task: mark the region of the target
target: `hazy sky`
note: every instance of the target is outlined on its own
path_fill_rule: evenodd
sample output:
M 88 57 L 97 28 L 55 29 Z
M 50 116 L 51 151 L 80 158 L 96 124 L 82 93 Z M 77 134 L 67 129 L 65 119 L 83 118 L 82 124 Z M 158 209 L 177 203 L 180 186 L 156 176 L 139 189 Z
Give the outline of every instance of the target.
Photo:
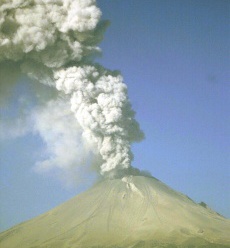
M 230 176 L 230 115 L 229 52 L 230 46 L 229 19 L 230 1 L 202 0 L 197 1 L 171 0 L 112 0 L 99 0 L 98 4 L 103 13 L 103 19 L 109 19 L 111 23 L 100 46 L 103 51 L 103 57 L 96 59 L 107 68 L 120 70 L 128 87 L 129 96 L 136 113 L 136 117 L 146 137 L 144 141 L 133 146 L 133 150 L 135 157 L 133 165 L 143 170 L 148 170 L 154 176 L 175 189 L 187 195 L 198 202 L 203 201 L 216 211 L 230 218 L 229 180 Z M 0 211 L 1 221 L 1 230 L 28 219 L 46 211 L 75 195 L 87 187 L 75 188 L 68 188 L 54 177 L 34 172 L 33 166 L 37 160 L 38 154 L 42 152 L 43 144 L 39 137 L 31 134 L 18 139 L 1 141 Z M 7 108 L 2 109 L 2 116 L 17 116 L 22 109 L 17 108 L 18 102 L 22 100 L 25 95 L 30 99 L 30 106 L 34 105 L 33 96 L 24 79 L 21 79 Z

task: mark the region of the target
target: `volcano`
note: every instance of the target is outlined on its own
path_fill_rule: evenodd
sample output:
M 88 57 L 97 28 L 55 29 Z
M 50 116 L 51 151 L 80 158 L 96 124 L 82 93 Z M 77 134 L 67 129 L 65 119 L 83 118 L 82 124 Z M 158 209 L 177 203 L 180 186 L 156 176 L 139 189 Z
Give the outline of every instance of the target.
M 84 193 L 80 194 L 59 206 L 35 218 L 20 224 L 0 234 L 0 247 L 3 248 L 63 248 L 96 248 L 108 247 L 112 248 L 135 247 L 224 247 L 230 247 L 230 221 L 212 210 L 204 203 L 198 204 L 186 196 L 173 190 L 166 185 L 155 178 L 143 176 L 128 176 L 121 179 L 106 180 L 99 182 Z

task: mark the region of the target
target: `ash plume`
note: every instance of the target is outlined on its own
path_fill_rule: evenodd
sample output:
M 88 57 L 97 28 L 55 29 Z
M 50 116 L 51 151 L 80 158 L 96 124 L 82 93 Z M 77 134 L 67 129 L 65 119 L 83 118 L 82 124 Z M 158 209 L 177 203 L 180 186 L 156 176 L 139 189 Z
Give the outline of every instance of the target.
M 45 170 L 56 166 L 63 170 L 74 167 L 78 168 L 86 163 L 88 157 L 92 154 L 96 157 L 98 169 L 103 176 L 114 177 L 125 172 L 137 171 L 131 168 L 131 163 L 133 156 L 131 150 L 131 143 L 142 140 L 144 135 L 135 119 L 135 114 L 128 99 L 127 90 L 122 77 L 118 72 L 109 70 L 93 62 L 94 56 L 101 52 L 97 44 L 102 40 L 104 31 L 109 24 L 105 21 L 100 21 L 101 13 L 94 0 L 2 0 L 0 4 L 0 67 L 9 65 L 8 69 L 1 69 L 1 83 L 3 89 L 16 83 L 18 75 L 25 74 L 35 81 L 54 89 L 58 93 L 55 98 L 47 99 L 32 114 L 33 128 L 43 139 L 47 146 L 49 158 L 39 162 L 37 166 Z M 17 76 L 9 78 L 8 75 L 11 68 L 15 70 Z

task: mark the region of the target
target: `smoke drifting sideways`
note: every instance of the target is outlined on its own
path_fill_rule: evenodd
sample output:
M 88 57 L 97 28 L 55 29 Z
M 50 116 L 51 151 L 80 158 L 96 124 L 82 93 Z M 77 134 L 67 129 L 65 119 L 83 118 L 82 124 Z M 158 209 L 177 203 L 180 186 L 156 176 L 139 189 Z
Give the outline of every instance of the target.
M 134 156 L 131 151 L 131 144 L 143 139 L 144 135 L 135 119 L 135 113 L 132 109 L 128 98 L 126 86 L 121 75 L 116 71 L 110 71 L 95 63 L 92 59 L 101 52 L 97 45 L 102 39 L 109 22 L 101 21 L 101 12 L 94 0 L 2 0 L 0 4 L 0 68 L 2 93 L 6 95 L 5 91 L 17 83 L 19 75 L 26 75 L 34 81 L 42 84 L 56 92 L 54 97 L 46 97 L 46 101 L 41 103 L 31 111 L 29 121 L 27 115 L 26 121 L 30 123 L 28 130 L 38 133 L 45 143 L 47 148 L 47 157 L 36 163 L 37 170 L 47 171 L 57 168 L 64 172 L 74 168 L 75 172 L 84 170 L 83 166 L 89 163 L 100 172 L 102 176 L 112 178 L 129 173 L 140 173 L 130 165 Z

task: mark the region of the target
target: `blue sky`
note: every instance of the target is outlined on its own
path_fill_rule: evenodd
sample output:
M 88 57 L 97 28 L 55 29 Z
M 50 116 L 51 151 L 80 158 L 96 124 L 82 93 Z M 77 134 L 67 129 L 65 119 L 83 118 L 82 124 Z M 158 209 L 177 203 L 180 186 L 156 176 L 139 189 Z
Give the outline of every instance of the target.
M 191 1 L 177 0 L 126 0 L 98 0 L 98 4 L 103 13 L 103 19 L 108 19 L 111 23 L 100 46 L 104 55 L 96 60 L 107 68 L 120 70 L 128 87 L 128 91 L 131 102 L 136 113 L 136 117 L 146 137 L 144 141 L 133 145 L 134 160 L 133 165 L 143 170 L 148 170 L 156 177 L 173 188 L 187 195 L 198 202 L 204 201 L 212 208 L 226 217 L 230 217 L 229 181 L 230 175 L 229 167 L 230 163 L 230 95 L 229 54 L 230 48 L 229 19 L 230 1 L 195 0 Z M 43 145 L 39 137 L 35 135 L 28 135 L 21 138 L 1 142 L 0 210 L 1 220 L 1 230 L 44 212 L 86 189 L 87 185 L 77 188 L 67 188 L 54 177 L 33 172 L 33 166 Z M 31 97 L 31 107 L 34 103 L 29 87 L 24 83 L 25 79 L 21 79 L 18 85 L 14 90 L 14 97 L 8 107 L 2 111 L 3 115 L 17 115 L 16 107 L 19 100 L 25 93 Z

